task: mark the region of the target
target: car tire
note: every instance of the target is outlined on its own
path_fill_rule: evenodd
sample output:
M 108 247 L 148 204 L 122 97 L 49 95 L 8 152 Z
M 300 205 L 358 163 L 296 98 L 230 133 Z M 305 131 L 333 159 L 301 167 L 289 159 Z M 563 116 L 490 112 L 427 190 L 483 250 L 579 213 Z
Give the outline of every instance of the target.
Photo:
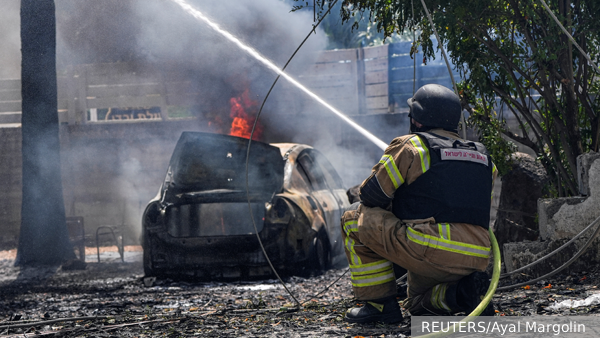
M 312 243 L 311 254 L 309 260 L 309 267 L 311 272 L 318 275 L 323 273 L 329 268 L 331 259 L 328 245 L 328 238 L 326 234 L 322 231 L 315 236 Z

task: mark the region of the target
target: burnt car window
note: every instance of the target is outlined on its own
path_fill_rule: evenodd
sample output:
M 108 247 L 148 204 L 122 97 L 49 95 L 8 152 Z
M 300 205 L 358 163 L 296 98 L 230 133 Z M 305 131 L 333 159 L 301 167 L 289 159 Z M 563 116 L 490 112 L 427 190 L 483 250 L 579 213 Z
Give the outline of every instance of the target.
M 175 193 L 180 193 L 206 191 L 222 189 L 244 191 L 246 187 L 246 151 L 248 140 L 225 135 L 184 132 L 177 144 L 170 161 L 172 176 L 168 178 L 172 181 L 170 189 Z M 279 149 L 264 143 L 257 142 L 252 145 L 249 164 L 248 181 L 250 190 L 260 192 L 271 195 L 275 191 L 280 190 L 283 183 L 283 163 Z
M 315 161 L 321 168 L 325 179 L 330 189 L 344 189 L 343 181 L 342 180 L 332 165 L 327 159 L 326 157 L 319 152 L 314 151 L 310 153 L 315 160 Z
M 304 171 L 311 185 L 314 190 L 321 190 L 328 189 L 323 173 L 320 167 L 314 160 L 310 155 L 309 151 L 303 151 L 298 158 L 298 162 Z
M 296 188 L 301 188 L 299 189 L 307 191 L 311 190 L 310 180 L 301 165 L 296 165 L 295 167 L 293 181 L 292 186 Z
M 170 207 L 167 211 L 167 230 L 170 236 L 176 237 L 228 236 L 233 235 L 238 235 L 255 234 L 255 232 L 252 220 L 249 216 L 248 204 L 244 202 L 236 203 L 217 203 L 187 204 Z M 265 208 L 264 203 L 252 203 L 252 212 L 258 231 L 262 230 L 264 224 Z

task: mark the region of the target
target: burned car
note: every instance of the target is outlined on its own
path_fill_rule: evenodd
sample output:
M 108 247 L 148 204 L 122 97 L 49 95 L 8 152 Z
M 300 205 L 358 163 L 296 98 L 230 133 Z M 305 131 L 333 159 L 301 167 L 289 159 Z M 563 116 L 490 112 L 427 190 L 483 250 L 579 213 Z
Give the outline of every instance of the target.
M 350 205 L 342 181 L 330 162 L 319 152 L 308 145 L 296 144 L 269 144 L 253 141 L 247 158 L 248 139 L 225 135 L 196 132 L 183 132 L 172 155 L 165 179 L 158 194 L 146 207 L 142 220 L 142 237 L 144 270 L 147 276 L 177 275 L 203 279 L 224 278 L 238 279 L 273 276 L 256 235 L 257 231 L 271 264 L 282 274 L 302 274 L 322 271 L 333 265 L 340 266 L 346 263 L 339 225 L 341 213 Z

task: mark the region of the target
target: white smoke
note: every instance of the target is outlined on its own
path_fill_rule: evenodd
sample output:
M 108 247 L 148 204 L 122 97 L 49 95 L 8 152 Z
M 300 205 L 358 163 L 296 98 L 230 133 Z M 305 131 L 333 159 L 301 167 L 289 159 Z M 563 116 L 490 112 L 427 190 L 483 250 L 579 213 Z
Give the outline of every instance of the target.
M 0 13 L 0 41 L 2 41 L 2 48 L 0 48 L 0 79 L 16 79 L 20 78 L 21 67 L 20 34 L 20 0 L 2 0 L 2 10 Z

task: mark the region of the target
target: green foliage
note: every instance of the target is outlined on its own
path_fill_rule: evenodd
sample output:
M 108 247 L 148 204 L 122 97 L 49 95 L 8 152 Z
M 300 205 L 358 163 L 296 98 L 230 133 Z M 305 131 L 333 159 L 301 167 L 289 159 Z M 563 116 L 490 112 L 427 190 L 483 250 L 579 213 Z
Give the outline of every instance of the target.
M 491 150 L 496 161 L 502 162 L 514 148 L 507 140 L 520 143 L 532 149 L 553 179 L 557 194 L 561 196 L 577 194 L 576 157 L 588 151 L 598 151 L 600 123 L 597 96 L 600 90 L 595 70 L 562 31 L 539 1 L 498 0 L 492 1 L 470 0 L 426 0 L 426 5 L 433 18 L 435 27 L 463 81 L 460 94 L 464 106 L 471 112 L 470 123 L 478 128 L 481 139 Z M 437 45 L 430 38 L 433 32 L 420 1 L 346 0 L 341 8 L 341 20 L 351 22 L 355 17 L 367 14 L 369 18 L 385 36 L 415 28 L 421 31 L 419 43 L 426 57 L 431 58 Z M 548 6 L 595 63 L 599 64 L 600 36 L 600 2 L 596 0 L 547 0 Z M 505 107 L 503 113 L 514 115 L 518 126 L 511 129 L 497 114 L 499 107 Z
M 316 22 L 323 17 L 320 27 L 324 31 L 328 38 L 328 44 L 327 49 L 347 49 L 381 45 L 385 43 L 392 43 L 406 41 L 410 39 L 408 34 L 400 34 L 393 32 L 387 35 L 380 30 L 379 24 L 370 21 L 370 13 L 368 12 L 352 15 L 346 20 L 341 19 L 339 13 L 344 11 L 343 1 L 339 0 L 334 4 L 334 1 L 315 1 L 317 2 L 302 0 L 290 0 L 293 4 L 292 11 L 309 11 L 314 12 Z M 331 4 L 333 6 L 327 16 L 325 16 Z M 316 3 L 316 9 L 312 6 Z
M 479 98 L 475 100 L 474 108 L 470 110 L 470 115 L 467 121 L 467 125 L 478 131 L 480 140 L 486 147 L 493 159 L 497 167 L 500 177 L 511 170 L 512 164 L 511 154 L 517 150 L 517 146 L 512 142 L 504 138 L 501 131 L 506 128 L 504 120 L 498 117 L 496 112 L 490 109 L 494 108 L 487 104 L 484 99 Z M 467 83 L 461 83 L 459 87 L 460 92 L 464 93 L 467 88 Z

